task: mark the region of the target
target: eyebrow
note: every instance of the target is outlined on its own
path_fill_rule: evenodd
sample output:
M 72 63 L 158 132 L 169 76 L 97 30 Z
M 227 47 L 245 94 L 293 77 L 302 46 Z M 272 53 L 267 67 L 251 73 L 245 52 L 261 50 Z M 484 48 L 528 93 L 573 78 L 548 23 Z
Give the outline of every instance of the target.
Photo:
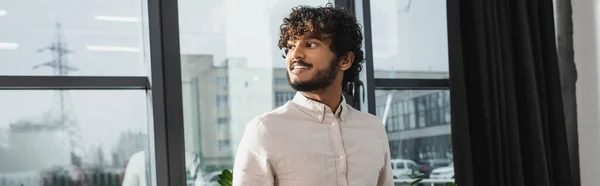
M 315 40 L 322 43 L 323 41 L 324 43 L 324 41 L 314 36 L 307 35 L 306 37 L 305 35 L 303 39 L 306 40 Z M 294 43 L 290 43 L 297 40 L 299 40 L 301 39 L 297 39 L 295 40 L 289 40 L 288 39 L 287 44 L 292 44 Z

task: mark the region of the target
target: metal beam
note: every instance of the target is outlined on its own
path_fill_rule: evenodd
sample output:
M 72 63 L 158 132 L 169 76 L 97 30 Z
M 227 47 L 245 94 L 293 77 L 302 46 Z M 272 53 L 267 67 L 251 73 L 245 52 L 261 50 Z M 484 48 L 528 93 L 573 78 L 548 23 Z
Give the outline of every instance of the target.
M 364 84 L 367 100 L 367 106 L 368 112 L 374 115 L 376 114 L 375 95 L 375 86 L 376 84 L 374 80 L 374 74 L 372 36 L 372 30 L 370 8 L 370 0 L 362 0 L 362 10 L 363 20 L 364 38 L 365 60 L 364 68 L 366 77 Z
M 411 89 L 409 90 L 422 89 L 448 89 L 450 85 L 449 84 L 449 79 L 374 79 L 375 89 L 385 89 L 404 90 Z
M 147 77 L 100 77 L 78 76 L 0 76 L 0 90 L 13 90 L 17 89 L 21 90 L 26 89 L 48 90 L 81 89 L 150 89 L 150 84 Z
M 151 80 L 152 90 L 148 92 L 152 103 L 152 119 L 154 126 L 151 131 L 154 149 L 151 154 L 152 178 L 155 178 L 155 185 L 160 186 L 182 186 L 186 185 L 186 177 L 184 143 L 184 138 L 181 73 L 178 15 L 178 0 L 148 0 L 148 7 L 151 64 Z

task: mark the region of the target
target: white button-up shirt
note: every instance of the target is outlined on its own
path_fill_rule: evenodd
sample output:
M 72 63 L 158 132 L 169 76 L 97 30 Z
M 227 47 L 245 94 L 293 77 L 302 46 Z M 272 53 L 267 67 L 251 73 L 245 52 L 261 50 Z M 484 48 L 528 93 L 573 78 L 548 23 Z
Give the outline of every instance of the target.
M 335 113 L 326 105 L 307 98 L 298 92 L 294 98 L 283 106 L 257 117 L 248 124 L 237 151 L 233 172 L 233 186 L 269 186 L 273 185 L 290 186 L 393 186 L 388 140 L 382 121 L 378 118 L 372 115 L 358 111 L 346 104 L 344 98 Z

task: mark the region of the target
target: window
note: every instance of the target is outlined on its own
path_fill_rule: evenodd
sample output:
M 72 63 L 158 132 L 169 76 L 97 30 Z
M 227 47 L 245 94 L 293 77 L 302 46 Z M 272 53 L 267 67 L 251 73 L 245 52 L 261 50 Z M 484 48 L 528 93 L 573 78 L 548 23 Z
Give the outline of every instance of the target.
M 277 77 L 276 79 L 275 77 L 274 83 L 277 85 L 289 85 L 289 82 L 287 78 L 281 77 Z
M 228 95 L 217 95 L 217 99 L 216 97 L 217 103 L 217 107 L 219 108 L 223 108 L 228 107 L 229 103 L 228 99 Z
M 401 128 L 390 130 L 388 128 L 388 138 L 390 146 L 391 159 L 400 159 L 411 160 L 420 164 L 426 162 L 440 162 L 447 163 L 452 162 L 451 130 L 450 125 L 450 121 L 444 124 L 432 125 L 423 125 L 419 124 L 416 128 L 414 122 L 415 115 L 423 121 L 427 115 L 433 116 L 438 110 L 430 108 L 431 102 L 437 103 L 438 102 L 433 95 L 443 95 L 449 91 L 445 90 L 376 90 L 376 95 L 380 95 L 376 99 L 377 107 L 385 107 L 389 104 L 404 105 L 403 113 L 404 119 L 400 120 L 387 120 L 388 126 L 410 126 L 410 128 Z M 383 119 L 383 110 L 379 109 L 376 115 Z M 415 165 L 408 163 L 408 169 Z M 388 102 L 388 97 L 392 97 L 391 102 Z M 449 112 L 443 114 L 449 117 Z M 430 172 L 423 172 L 422 173 L 427 174 Z
M 146 94 L 145 90 L 71 90 L 67 91 L 41 90 L 0 90 L 0 102 L 9 104 L 0 104 L 0 153 L 0 183 L 8 183 L 12 182 L 27 185 L 38 185 L 41 180 L 47 180 L 49 185 L 52 179 L 66 179 L 60 170 L 73 174 L 78 173 L 86 174 L 89 179 L 79 181 L 86 183 L 103 185 L 118 181 L 120 176 L 118 172 L 82 173 L 90 171 L 90 167 L 123 171 L 129 162 L 139 162 L 132 166 L 142 170 L 150 170 L 150 166 L 147 153 L 153 148 L 149 142 L 151 139 L 148 116 Z M 104 182 L 90 179 L 101 175 L 106 176 Z M 138 175 L 149 180 L 149 175 Z M 68 180 L 72 183 L 79 180 Z
M 408 169 L 412 169 L 416 168 L 416 164 L 415 164 L 411 162 L 412 163 L 408 163 L 408 165 L 407 163 Z
M 217 124 L 228 124 L 229 122 L 229 118 L 220 117 L 222 118 L 217 118 Z
M 144 58 L 144 51 L 147 29 L 144 25 L 143 1 L 127 1 L 109 0 L 96 2 L 63 0 L 57 0 L 50 4 L 44 1 L 34 1 L 29 3 L 21 1 L 6 1 L 0 2 L 0 49 L 0 75 L 52 76 L 57 75 L 80 76 L 144 76 L 148 74 Z M 51 67 L 63 66 L 62 71 Z M 42 6 L 31 6 L 31 4 L 39 4 Z
M 156 23 L 147 19 L 156 13 L 148 11 L 148 1 L 84 1 L 58 0 L 51 2 L 34 0 L 30 2 L 16 1 L 0 1 L 0 185 L 111 185 L 122 182 L 131 182 L 131 176 L 123 177 L 123 173 L 128 172 L 144 185 L 152 184 L 167 171 L 166 164 L 157 163 L 156 154 L 168 151 L 164 144 L 154 144 L 154 137 L 165 131 L 154 130 L 155 126 L 165 127 L 164 123 L 173 120 L 156 118 L 154 113 L 162 113 L 170 118 L 171 113 L 165 113 L 164 100 L 154 99 L 164 93 L 164 89 L 150 86 L 163 87 L 166 83 L 152 81 L 164 75 L 164 71 L 150 71 L 156 67 L 168 66 L 157 58 L 150 58 L 150 45 L 161 39 L 163 35 L 153 35 L 156 40 L 150 41 L 150 32 L 154 33 L 161 27 L 153 27 Z
M 189 85 L 182 83 L 182 102 L 184 110 L 184 120 L 185 146 L 188 151 L 202 155 L 198 161 L 203 163 L 200 169 L 203 174 L 217 173 L 224 169 L 232 169 L 235 154 L 246 125 L 255 117 L 284 104 L 294 96 L 295 92 L 289 85 L 284 61 L 281 57 L 282 52 L 278 48 L 279 30 L 283 17 L 290 13 L 291 8 L 300 5 L 325 5 L 329 0 L 275 1 L 261 1 L 181 0 L 178 3 L 182 81 L 186 82 L 194 77 L 198 77 L 198 94 L 192 94 L 188 92 Z M 217 88 L 225 84 L 226 88 Z M 193 108 L 197 102 L 198 109 Z M 215 122 L 228 124 L 215 124 Z
M 372 41 L 373 51 L 375 78 L 391 78 L 404 79 L 409 78 L 440 79 L 444 79 L 448 78 L 448 56 L 446 6 L 446 0 L 400 0 L 396 1 L 372 0 L 370 3 L 370 15 L 372 31 Z
M 223 169 L 231 169 L 235 152 L 246 124 L 256 116 L 284 104 L 293 98 L 295 92 L 289 85 L 280 51 L 276 46 L 281 20 L 296 5 L 323 5 L 334 0 L 270 1 L 258 1 L 181 0 L 177 2 L 179 15 L 173 16 L 170 1 L 87 1 L 58 0 L 51 2 L 33 2 L 36 6 L 29 6 L 20 1 L 0 1 L 0 79 L 18 82 L 18 88 L 10 87 L 4 81 L 0 81 L 0 163 L 0 185 L 37 185 L 41 180 L 22 180 L 11 175 L 26 173 L 28 177 L 52 180 L 58 176 L 55 172 L 74 173 L 102 170 L 108 181 L 118 180 L 128 163 L 135 163 L 147 173 L 139 176 L 151 185 L 150 181 L 171 180 L 168 184 L 162 182 L 157 185 L 178 185 L 164 172 L 178 172 L 172 169 L 186 166 L 187 182 L 191 183 L 206 176 L 214 180 L 214 175 Z M 371 0 L 370 15 L 362 15 L 360 1 L 355 1 L 357 18 L 362 24 L 367 17 L 372 24 L 362 26 L 374 32 L 365 35 L 365 46 L 373 46 L 367 53 L 372 55 L 364 69 L 374 70 L 374 75 L 363 72 L 362 81 L 370 80 L 365 86 L 366 98 L 376 101 L 362 106 L 362 111 L 373 113 L 385 120 L 393 159 L 408 159 L 418 161 L 432 159 L 453 159 L 449 129 L 450 121 L 449 93 L 443 81 L 440 86 L 420 87 L 407 87 L 379 82 L 385 78 L 395 79 L 444 80 L 448 78 L 445 0 L 414 1 L 410 0 L 389 1 Z M 184 137 L 184 150 L 178 145 L 154 144 L 154 136 L 177 141 Z M 185 152 L 186 165 L 177 165 L 166 161 L 178 156 Z M 148 11 L 146 7 L 166 4 L 164 12 Z M 40 83 L 40 87 L 26 87 L 31 78 Z M 55 80 L 46 76 L 63 76 L 68 79 Z M 176 49 L 181 61 L 169 54 Z M 108 185 L 93 182 L 83 185 Z M 388 97 L 393 98 L 391 104 L 385 103 Z M 171 32 L 179 25 L 179 33 Z M 173 73 L 173 69 L 181 70 L 181 74 Z M 98 87 L 112 89 L 98 91 Z M 426 96 L 436 94 L 437 98 Z M 94 178 L 94 174 L 84 176 Z
M 289 101 L 290 100 L 292 100 L 296 93 L 294 92 L 275 92 L 275 107 L 278 107 L 283 105 Z
M 396 166 L 397 169 L 404 169 L 405 167 L 404 163 L 397 163 Z
M 228 85 L 228 78 L 226 77 L 217 77 L 216 80 L 216 85 L 221 86 L 219 87 L 226 88 Z
M 219 140 L 219 145 L 218 143 L 219 148 L 219 151 L 230 151 L 231 149 L 230 143 L 229 139 L 225 139 L 227 140 Z
M 412 129 L 416 128 L 417 123 L 416 118 L 416 110 L 414 105 L 415 101 L 416 100 L 411 99 L 407 101 L 409 103 L 407 107 L 409 109 L 409 113 L 406 115 L 408 115 L 410 119 L 409 120 L 410 124 L 409 122 L 410 127 L 408 128 Z

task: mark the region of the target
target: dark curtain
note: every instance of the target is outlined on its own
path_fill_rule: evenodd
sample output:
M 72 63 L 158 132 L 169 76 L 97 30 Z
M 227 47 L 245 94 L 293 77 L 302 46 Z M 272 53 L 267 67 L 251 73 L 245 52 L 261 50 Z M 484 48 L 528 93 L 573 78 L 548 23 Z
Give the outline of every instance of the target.
M 455 155 L 455 170 L 457 183 L 461 186 L 564 186 L 572 185 L 573 176 L 571 174 L 564 112 L 562 99 L 560 75 L 556 47 L 552 0 L 448 0 L 448 15 L 452 117 L 452 137 Z

